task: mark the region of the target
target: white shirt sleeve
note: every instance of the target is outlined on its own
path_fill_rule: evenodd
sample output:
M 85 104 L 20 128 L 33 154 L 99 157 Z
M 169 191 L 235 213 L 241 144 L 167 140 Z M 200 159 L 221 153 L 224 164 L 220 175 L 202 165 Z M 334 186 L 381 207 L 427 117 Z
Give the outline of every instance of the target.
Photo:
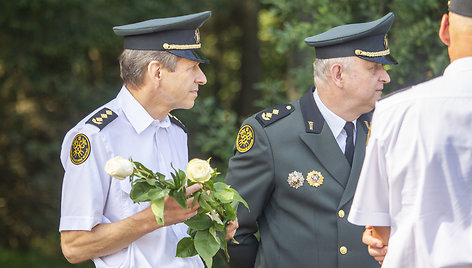
M 108 191 L 110 184 L 110 177 L 104 172 L 104 166 L 108 157 L 102 142 L 99 141 L 100 137 L 93 126 L 86 126 L 80 129 L 72 129 L 66 136 L 63 143 L 61 151 L 61 159 L 65 172 L 64 176 L 61 203 L 61 216 L 59 230 L 85 230 L 89 231 L 95 226 L 105 221 L 102 216 L 106 201 Z M 82 134 L 86 136 L 90 143 L 90 153 L 87 159 L 83 162 L 79 164 L 75 164 L 71 161 L 70 152 L 73 141 L 78 134 Z
M 374 114 L 370 136 L 366 150 L 366 155 L 351 209 L 349 214 L 348 221 L 357 225 L 386 226 L 390 226 L 389 205 L 389 187 L 386 169 L 385 141 L 382 139 L 385 132 L 383 125 L 387 120 L 378 114 L 378 110 Z

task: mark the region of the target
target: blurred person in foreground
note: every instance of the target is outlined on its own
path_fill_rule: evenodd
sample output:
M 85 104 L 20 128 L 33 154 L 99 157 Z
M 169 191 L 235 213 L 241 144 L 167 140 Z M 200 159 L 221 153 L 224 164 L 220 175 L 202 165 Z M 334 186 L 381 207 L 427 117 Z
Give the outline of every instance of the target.
M 384 69 L 383 64 L 397 64 L 391 56 L 386 36 L 394 20 L 394 15 L 390 13 L 376 21 L 338 26 L 326 32 L 304 39 L 308 45 L 315 47 L 316 57 L 314 64 L 314 86 L 301 99 L 262 111 L 245 120 L 237 136 L 234 156 L 230 159 L 226 182 L 236 189 L 249 204 L 250 211 L 243 209 L 238 210 L 239 228 L 234 237 L 240 244 L 229 243 L 232 267 L 268 267 L 272 268 L 303 267 L 364 267 L 380 267 L 367 253 L 367 248 L 361 241 L 363 228 L 348 223 L 347 217 L 363 160 L 372 109 L 381 95 L 384 84 L 390 83 L 390 77 Z M 256 231 L 260 231 L 260 239 L 255 237 Z
M 130 157 L 151 169 L 169 177 L 173 167 L 184 171 L 188 161 L 187 134 L 184 125 L 169 113 L 175 109 L 191 109 L 198 94 L 199 87 L 207 82 L 206 77 L 198 65 L 205 61 L 199 54 L 200 42 L 199 29 L 212 13 L 210 11 L 177 17 L 150 20 L 138 23 L 114 27 L 115 34 L 124 36 L 124 50 L 120 57 L 120 70 L 124 84 L 117 97 L 86 117 L 67 133 L 62 146 L 61 161 L 65 171 L 62 195 L 60 227 L 62 252 L 72 264 L 92 259 L 97 267 L 183 267 L 205 267 L 199 257 L 181 258 L 175 257 L 177 242 L 186 235 L 187 227 L 183 222 L 197 213 L 198 203 L 192 206 L 193 197 L 187 200 L 188 209 L 183 209 L 176 200 L 167 196 L 164 202 L 164 225 L 158 225 L 148 202 L 134 204 L 129 195 L 131 188 L 129 180 L 118 180 L 109 176 L 104 169 L 106 161 L 115 156 Z M 228 238 L 234 234 L 237 223 L 228 225 Z M 197 184 L 187 188 L 187 195 L 200 189 Z
M 398 91 L 378 102 L 373 118 L 370 137 L 366 151 L 366 156 L 351 210 L 348 218 L 353 224 L 373 226 L 366 229 L 363 239 L 369 246 L 369 253 L 385 267 L 472 267 L 472 137 L 469 132 L 472 128 L 472 84 L 470 80 L 472 73 L 472 0 L 451 0 L 448 14 L 443 15 L 439 31 L 439 36 L 442 42 L 447 45 L 451 62 L 442 76 L 407 89 Z

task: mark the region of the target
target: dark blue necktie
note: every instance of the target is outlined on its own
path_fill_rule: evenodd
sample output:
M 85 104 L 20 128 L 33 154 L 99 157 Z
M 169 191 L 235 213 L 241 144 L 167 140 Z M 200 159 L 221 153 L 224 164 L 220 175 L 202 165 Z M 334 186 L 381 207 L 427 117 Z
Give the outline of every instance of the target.
M 346 122 L 344 129 L 345 130 L 347 134 L 345 151 L 345 155 L 350 165 L 352 166 L 353 157 L 354 153 L 354 141 L 353 136 L 354 124 L 351 122 Z

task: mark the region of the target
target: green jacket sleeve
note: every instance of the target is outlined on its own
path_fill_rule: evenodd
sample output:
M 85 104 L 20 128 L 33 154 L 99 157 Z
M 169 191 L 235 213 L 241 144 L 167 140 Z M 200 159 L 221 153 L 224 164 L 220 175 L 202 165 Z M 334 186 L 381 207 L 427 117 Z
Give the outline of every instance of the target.
M 271 144 L 263 127 L 252 117 L 243 123 L 237 139 L 234 151 L 234 156 L 230 159 L 228 171 L 225 181 L 240 193 L 242 197 L 246 200 L 249 206 L 249 212 L 244 206 L 240 206 L 237 212 L 239 227 L 234 238 L 240 243 L 236 245 L 229 241 L 228 248 L 230 255 L 230 267 L 253 267 L 256 259 L 258 247 L 258 241 L 254 235 L 258 231 L 257 222 L 259 218 L 264 216 L 264 208 L 271 195 L 274 187 L 273 183 L 274 179 L 274 167 Z M 248 144 L 252 144 L 248 150 L 248 145 L 243 148 L 237 144 L 243 140 Z M 252 136 L 250 132 L 242 132 L 243 129 L 253 131 Z

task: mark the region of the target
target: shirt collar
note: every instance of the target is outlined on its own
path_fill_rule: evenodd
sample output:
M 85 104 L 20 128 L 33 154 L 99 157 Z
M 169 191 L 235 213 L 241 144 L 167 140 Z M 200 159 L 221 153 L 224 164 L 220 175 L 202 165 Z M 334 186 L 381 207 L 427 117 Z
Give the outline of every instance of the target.
M 314 98 L 317 105 L 322 115 L 332 132 L 334 137 L 338 137 L 343 129 L 346 123 L 346 121 L 332 112 L 329 108 L 324 105 L 320 98 L 316 89 L 313 93 Z M 355 123 L 354 124 L 354 133 L 356 130 L 356 121 L 358 120 L 355 120 L 351 122 Z
M 169 117 L 167 116 L 161 121 L 153 119 L 140 103 L 138 102 L 125 86 L 123 86 L 118 94 L 117 98 L 122 108 L 125 115 L 130 123 L 138 134 L 142 132 L 150 126 L 157 127 L 169 127 L 171 124 Z
M 463 57 L 465 58 L 461 58 L 454 61 L 448 65 L 444 72 L 444 75 L 448 75 L 456 73 L 462 71 L 471 70 L 472 68 L 472 57 Z

